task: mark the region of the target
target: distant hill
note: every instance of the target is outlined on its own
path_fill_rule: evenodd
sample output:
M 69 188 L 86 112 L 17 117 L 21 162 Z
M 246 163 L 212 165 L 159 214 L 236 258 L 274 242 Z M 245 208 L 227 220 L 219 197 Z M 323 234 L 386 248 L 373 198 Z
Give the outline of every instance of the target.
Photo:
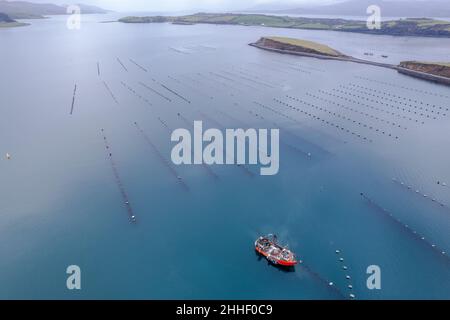
M 67 14 L 67 5 L 61 5 L 63 6 L 48 3 L 44 4 L 33 3 L 24 1 L 10 1 L 0 0 L 0 12 L 6 13 L 6 14 L 15 19 L 37 18 L 41 18 L 47 15 L 63 15 Z M 109 11 L 98 7 L 87 5 L 79 4 L 82 14 L 105 13 Z
M 15 20 L 9 17 L 7 14 L 3 13 L 0 12 L 0 23 L 11 23 L 15 22 Z
M 349 0 L 344 2 L 328 5 L 323 5 L 311 6 L 300 8 L 291 8 L 276 10 L 269 8 L 265 11 L 264 6 L 260 6 L 251 10 L 252 11 L 267 12 L 285 14 L 294 14 L 298 15 L 305 14 L 330 15 L 349 16 L 366 16 L 366 11 L 369 5 L 376 5 L 380 6 L 382 15 L 388 17 L 450 17 L 450 9 L 449 0 L 392 0 L 388 1 L 384 0 Z

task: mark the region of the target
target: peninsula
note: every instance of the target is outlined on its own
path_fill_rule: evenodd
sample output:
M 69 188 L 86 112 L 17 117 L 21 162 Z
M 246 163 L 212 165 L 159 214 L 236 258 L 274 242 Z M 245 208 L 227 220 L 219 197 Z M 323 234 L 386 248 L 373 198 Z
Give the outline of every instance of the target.
M 182 16 L 130 16 L 119 19 L 118 22 L 129 23 L 163 23 L 167 22 L 181 24 L 215 24 L 228 25 L 257 26 L 283 28 L 315 30 L 322 30 L 346 32 L 352 32 L 379 35 L 408 36 L 437 37 L 450 37 L 450 21 L 446 21 L 424 18 L 412 18 L 387 21 L 382 22 L 381 28 L 372 30 L 367 28 L 366 21 L 359 21 L 340 19 L 298 17 L 257 14 L 212 13 L 199 13 L 195 14 Z
M 7 28 L 14 27 L 25 26 L 29 24 L 18 22 L 10 17 L 6 14 L 4 13 L 0 13 L 0 28 Z
M 396 70 L 401 73 L 423 79 L 443 84 L 450 85 L 450 63 L 442 63 L 424 62 L 408 61 L 402 62 L 398 65 L 383 63 L 351 57 L 344 54 L 334 49 L 322 44 L 305 40 L 282 37 L 262 37 L 256 42 L 248 45 L 261 49 L 279 53 L 311 57 L 313 58 L 337 60 L 372 65 Z

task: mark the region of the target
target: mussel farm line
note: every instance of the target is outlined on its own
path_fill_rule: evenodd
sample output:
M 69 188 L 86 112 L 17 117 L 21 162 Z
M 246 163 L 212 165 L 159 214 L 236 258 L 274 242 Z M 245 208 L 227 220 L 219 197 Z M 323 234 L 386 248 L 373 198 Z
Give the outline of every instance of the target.
M 191 103 L 191 101 L 175 91 L 176 90 L 173 90 L 164 84 L 160 82 L 155 79 L 152 79 L 152 81 L 153 81 L 162 87 L 166 90 L 170 92 L 176 96 L 189 104 Z
M 345 279 L 347 280 L 347 289 L 353 292 L 353 286 L 351 282 L 351 277 L 348 273 L 348 266 L 344 264 L 345 260 L 342 256 L 342 254 L 341 250 L 336 250 L 335 253 L 339 256 L 338 263 L 339 261 L 342 265 L 341 268 L 343 271 L 345 275 Z M 350 293 L 349 296 L 351 299 L 355 299 L 356 297 L 354 293 Z
M 445 209 L 450 210 L 450 207 L 442 202 L 431 196 L 421 192 L 419 189 L 416 189 L 402 181 L 397 180 L 396 178 L 392 178 L 392 180 L 395 184 L 400 186 L 408 190 L 412 193 L 436 204 Z
M 276 98 L 273 98 L 274 101 L 291 109 L 295 111 L 300 112 L 318 121 L 320 121 L 324 124 L 328 125 L 341 131 L 352 135 L 366 141 L 373 142 L 373 140 L 364 136 L 363 136 L 359 133 L 352 131 L 341 126 L 340 125 L 322 118 L 304 110 L 290 105 Z
M 152 88 L 146 84 L 142 82 L 139 82 L 139 84 L 148 90 L 156 94 L 161 97 L 167 101 L 172 102 L 172 100 L 166 96 L 156 90 Z
M 417 123 L 419 123 L 419 120 L 408 117 L 399 113 L 396 113 L 392 111 L 383 109 L 384 108 L 380 108 L 355 100 L 333 93 L 319 89 L 318 91 L 323 94 L 334 97 L 334 98 L 338 98 L 342 100 L 362 106 L 368 108 L 382 112 L 387 113 L 385 114 L 391 115 L 407 120 Z
M 350 86 L 366 90 L 367 91 L 375 92 L 382 95 L 399 99 L 409 102 L 409 104 L 413 103 L 417 105 L 418 106 L 419 104 L 423 106 L 430 107 L 437 110 L 442 110 L 435 113 L 439 114 L 443 111 L 449 111 L 449 108 L 440 106 L 439 107 L 434 104 L 427 103 L 418 100 L 405 97 L 379 90 L 351 83 L 350 82 Z M 404 101 L 403 104 L 408 105 L 408 103 Z M 389 99 L 387 100 L 393 101 L 393 99 L 386 98 Z M 441 115 L 445 116 L 448 114 L 443 114 Z
M 139 68 L 145 72 L 148 72 L 148 70 L 133 60 L 134 59 L 129 58 L 128 60 Z
M 345 116 L 336 112 L 330 110 L 326 108 L 318 106 L 312 103 L 307 102 L 299 98 L 287 95 L 286 96 L 287 98 L 298 102 L 302 104 L 316 109 L 316 110 L 324 112 L 329 114 L 334 117 L 336 117 L 342 119 L 359 126 L 373 131 L 377 133 L 380 133 L 384 135 L 388 135 L 390 137 L 395 137 L 395 139 L 398 139 L 398 136 L 394 136 L 393 134 L 385 132 L 384 130 L 377 128 L 374 127 L 369 124 L 366 124 L 361 122 Z M 290 107 L 295 109 L 296 107 L 296 106 L 289 105 L 292 106 Z M 297 110 L 298 110 L 298 106 L 297 105 Z
M 444 258 L 447 263 L 450 263 L 450 257 L 445 251 L 440 249 L 434 244 L 429 242 L 425 237 L 421 235 L 416 231 L 412 229 L 409 225 L 404 223 L 393 215 L 392 213 L 382 207 L 363 193 L 360 193 L 361 197 L 377 212 L 382 214 L 386 218 L 395 225 L 419 242 L 425 245 L 426 248 L 432 249 L 433 252 Z
M 112 98 L 115 103 L 118 104 L 119 104 L 118 101 L 113 93 L 106 82 L 107 81 L 103 81 L 104 86 Z
M 434 93 L 429 91 L 413 88 L 408 87 L 394 84 L 387 82 L 382 81 L 360 76 L 355 76 L 355 78 L 356 78 L 367 81 L 385 85 L 390 86 L 395 88 L 399 88 L 407 90 L 430 95 L 445 98 L 450 99 L 450 96 L 444 95 L 445 94 Z
M 121 84 L 132 93 L 138 98 L 143 101 L 150 106 L 153 106 L 151 102 L 149 100 L 138 93 L 130 86 L 125 83 L 126 82 L 121 81 Z
M 70 115 L 72 115 L 74 110 L 75 101 L 77 89 L 77 84 L 75 84 L 73 94 L 71 106 Z
M 361 109 L 356 109 L 334 101 L 326 99 L 317 95 L 312 94 L 310 93 L 306 93 L 306 95 L 313 98 L 321 101 L 327 103 L 335 105 L 339 107 L 339 108 L 343 108 L 352 111 L 350 112 L 358 113 L 372 119 L 391 125 L 395 127 L 401 128 L 407 131 L 407 127 L 403 127 L 403 126 L 399 124 L 386 119 L 381 118 L 365 112 L 360 110 Z
M 204 114 L 203 112 L 199 112 L 200 116 L 210 122 L 214 123 L 220 128 L 225 131 L 225 127 L 217 121 Z M 235 165 L 237 166 L 243 170 L 249 177 L 254 177 L 255 175 L 253 172 L 248 169 L 245 165 L 237 164 Z M 228 157 L 228 155 L 226 152 L 226 157 Z M 234 158 L 233 161 L 234 163 Z M 229 157 L 228 159 L 230 159 Z
M 127 73 L 128 71 L 128 69 L 126 67 L 119 58 L 116 58 L 117 61 L 122 67 Z
M 149 137 L 138 124 L 137 122 L 133 122 L 136 128 L 141 134 L 144 139 L 147 143 L 152 149 L 161 161 L 169 170 L 173 176 L 177 179 L 178 183 L 182 186 L 185 191 L 189 191 L 189 188 L 181 176 L 179 176 L 175 169 L 174 169 L 172 165 L 161 153 L 156 146 Z
M 105 134 L 104 133 L 104 129 L 101 129 L 106 151 L 107 151 L 111 167 L 114 175 L 115 181 L 120 191 L 122 198 L 124 204 L 125 204 L 128 214 L 129 218 L 132 223 L 136 222 L 136 217 L 130 204 L 129 198 L 126 191 L 119 174 L 116 163 L 114 161 L 110 145 Z

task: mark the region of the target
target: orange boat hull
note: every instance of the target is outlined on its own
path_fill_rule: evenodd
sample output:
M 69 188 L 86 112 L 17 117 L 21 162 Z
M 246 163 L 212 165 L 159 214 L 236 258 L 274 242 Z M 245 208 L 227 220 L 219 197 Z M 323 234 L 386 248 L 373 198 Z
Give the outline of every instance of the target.
M 268 254 L 256 247 L 255 246 L 255 250 L 260 254 L 263 256 L 272 263 L 283 266 L 290 267 L 294 266 L 298 264 L 298 261 L 287 261 L 278 259 L 270 258 L 269 259 Z

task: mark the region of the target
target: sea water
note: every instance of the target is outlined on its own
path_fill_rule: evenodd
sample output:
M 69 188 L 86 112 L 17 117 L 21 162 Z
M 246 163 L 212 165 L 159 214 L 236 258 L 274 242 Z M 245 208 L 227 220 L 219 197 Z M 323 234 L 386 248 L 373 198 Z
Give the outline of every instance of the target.
M 135 298 L 346 299 L 351 292 L 359 299 L 450 298 L 450 273 L 448 253 L 450 249 L 450 188 L 436 182 L 450 182 L 449 88 L 405 76 L 390 70 L 365 65 L 289 56 L 263 51 L 247 45 L 263 36 L 280 35 L 318 41 L 354 57 L 367 58 L 363 52 L 374 52 L 370 59 L 394 63 L 404 60 L 445 61 L 448 57 L 449 39 L 378 36 L 334 32 L 277 29 L 239 26 L 99 23 L 113 19 L 107 15 L 84 16 L 80 30 L 68 30 L 64 16 L 32 21 L 29 27 L 0 30 L 0 178 L 0 298 L 125 299 Z M 195 119 L 212 128 L 280 128 L 280 172 L 274 176 L 260 176 L 256 166 L 172 166 L 170 133 L 177 128 L 191 129 Z M 292 273 L 275 267 L 254 253 L 253 242 L 259 235 L 273 233 L 303 261 Z M 109 161 L 110 151 L 136 217 L 136 223 L 131 223 Z M 81 290 L 66 289 L 66 267 L 77 264 L 81 269 Z M 366 267 L 373 265 L 381 267 L 381 290 L 368 290 Z M 111 149 L 105 150 L 101 128 L 108 139 Z M 135 126 L 135 121 L 150 140 L 156 150 Z M 75 84 L 74 112 L 70 115 Z M 411 190 L 395 182 L 393 178 L 410 186 Z M 379 206 L 371 205 L 361 193 Z M 433 197 L 447 206 L 437 205 Z

